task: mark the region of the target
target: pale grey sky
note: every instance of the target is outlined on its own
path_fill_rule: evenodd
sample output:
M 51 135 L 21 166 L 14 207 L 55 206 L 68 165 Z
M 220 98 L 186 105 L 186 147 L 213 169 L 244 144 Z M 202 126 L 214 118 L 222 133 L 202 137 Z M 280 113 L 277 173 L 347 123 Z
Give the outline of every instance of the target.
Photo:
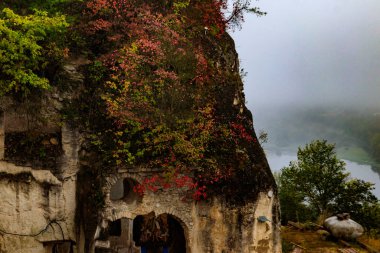
M 256 106 L 277 105 L 298 103 L 311 105 L 318 104 L 328 104 L 334 102 L 342 106 L 352 104 L 375 104 L 380 105 L 380 0 L 261 0 L 251 1 L 269 14 L 259 18 L 253 15 L 248 15 L 241 31 L 236 31 L 231 34 L 234 38 L 241 62 L 241 66 L 249 74 L 245 79 L 245 92 L 250 110 Z

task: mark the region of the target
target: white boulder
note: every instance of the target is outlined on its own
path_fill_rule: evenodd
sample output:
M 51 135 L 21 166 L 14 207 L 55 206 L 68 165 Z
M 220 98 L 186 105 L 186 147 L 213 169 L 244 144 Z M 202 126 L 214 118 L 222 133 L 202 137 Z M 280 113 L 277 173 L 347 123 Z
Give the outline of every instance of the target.
M 327 218 L 324 222 L 324 227 L 335 237 L 341 239 L 346 239 L 351 240 L 355 239 L 360 236 L 364 233 L 364 230 L 362 226 L 358 223 L 351 219 L 350 218 L 349 214 L 345 213 L 343 214 L 338 214 L 338 215 Z

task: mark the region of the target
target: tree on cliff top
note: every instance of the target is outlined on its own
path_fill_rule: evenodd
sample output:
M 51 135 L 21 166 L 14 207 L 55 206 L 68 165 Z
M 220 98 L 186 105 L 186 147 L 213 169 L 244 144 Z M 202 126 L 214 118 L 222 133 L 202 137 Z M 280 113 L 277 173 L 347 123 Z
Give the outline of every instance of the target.
M 344 161 L 338 159 L 335 152 L 335 145 L 329 144 L 325 141 L 316 140 L 307 145 L 303 148 L 299 148 L 297 154 L 298 160 L 291 162 L 289 166 L 282 169 L 279 179 L 280 189 L 280 199 L 282 199 L 282 212 L 286 220 L 296 217 L 298 210 L 307 209 L 316 215 L 329 214 L 336 212 L 351 212 L 352 215 L 358 217 L 364 205 L 377 203 L 377 199 L 371 192 L 374 184 L 357 179 L 350 179 L 350 175 L 345 169 L 345 165 Z M 290 203 L 288 199 L 293 199 L 296 203 Z
M 252 7 L 251 5 L 251 1 L 249 0 L 234 0 L 232 4 L 232 8 L 229 14 L 226 18 L 226 23 L 233 27 L 235 26 L 239 27 L 241 26 L 241 22 L 244 21 L 244 14 L 247 13 L 252 13 L 258 15 L 256 16 L 261 16 L 266 15 L 266 12 L 262 11 L 261 11 L 259 7 Z

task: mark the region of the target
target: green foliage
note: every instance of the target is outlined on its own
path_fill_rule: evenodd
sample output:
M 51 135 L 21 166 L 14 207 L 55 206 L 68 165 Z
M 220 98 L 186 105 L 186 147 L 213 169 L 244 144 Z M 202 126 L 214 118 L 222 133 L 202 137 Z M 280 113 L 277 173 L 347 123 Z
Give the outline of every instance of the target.
M 28 93 L 32 88 L 45 89 L 49 88 L 49 82 L 46 77 L 45 72 L 49 64 L 63 56 L 63 51 L 59 48 L 55 42 L 68 25 L 65 20 L 65 16 L 48 17 L 47 12 L 37 11 L 32 15 L 21 16 L 14 13 L 11 9 L 5 8 L 0 15 L 0 64 L 2 67 L 0 70 L 0 96 L 10 92 L 17 92 Z
M 377 201 L 376 197 L 369 193 L 370 190 L 374 188 L 372 183 L 354 178 L 345 181 L 344 187 L 338 196 L 333 207 L 334 210 L 341 213 L 347 210 L 351 211 L 352 216 L 357 217 L 361 216 L 363 206 L 372 203 L 376 203 Z
M 174 13 L 178 14 L 182 11 L 181 10 L 185 9 L 189 6 L 190 2 L 190 0 L 178 0 L 173 2 L 173 7 Z
M 373 184 L 356 179 L 350 179 L 349 174 L 345 170 L 345 163 L 337 158 L 334 150 L 335 146 L 324 141 L 315 140 L 303 148 L 299 148 L 297 155 L 298 160 L 291 162 L 289 166 L 282 169 L 279 177 L 280 199 L 282 206 L 282 214 L 285 221 L 297 218 L 297 212 L 304 214 L 307 210 L 310 215 L 306 216 L 302 216 L 302 220 L 314 219 L 319 215 L 340 212 L 349 212 L 360 222 L 364 205 L 374 204 L 378 201 L 371 191 L 373 188 Z
M 315 141 L 310 144 L 307 144 L 304 149 L 299 148 L 297 155 L 298 161 L 294 162 L 291 162 L 289 166 L 282 169 L 280 178 L 281 180 L 281 185 L 291 186 L 302 198 L 308 202 L 321 213 L 326 211 L 339 194 L 342 189 L 344 180 L 348 175 L 344 170 L 345 165 L 343 161 L 339 161 L 336 156 L 334 150 L 334 145 L 327 144 L 327 141 Z
M 362 209 L 360 214 L 361 216 L 361 223 L 366 229 L 368 234 L 376 238 L 380 238 L 380 203 L 374 203 L 376 204 L 369 203 L 365 203 Z
M 13 9 L 16 13 L 25 15 L 23 14 L 33 13 L 35 9 L 42 10 L 46 11 L 50 13 L 62 13 L 66 11 L 65 6 L 66 8 L 68 4 L 75 2 L 82 2 L 82 0 L 32 0 L 34 1 L 26 0 L 2 0 L 0 4 L 0 8 L 8 8 Z

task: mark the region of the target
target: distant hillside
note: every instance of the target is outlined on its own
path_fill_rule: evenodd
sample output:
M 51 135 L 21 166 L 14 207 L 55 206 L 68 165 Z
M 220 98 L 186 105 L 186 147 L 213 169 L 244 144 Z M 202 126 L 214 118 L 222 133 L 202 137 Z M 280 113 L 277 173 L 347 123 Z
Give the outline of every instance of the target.
M 282 107 L 280 108 L 261 108 L 254 112 L 261 112 L 255 119 L 256 129 L 263 130 L 269 133 L 269 140 L 265 147 L 278 152 L 287 151 L 295 152 L 300 145 L 303 145 L 313 139 L 326 139 L 330 142 L 336 143 L 339 155 L 343 158 L 363 163 L 369 163 L 380 169 L 379 163 L 380 151 L 380 109 L 373 108 L 351 109 L 346 109 L 334 107 L 318 107 L 312 108 Z

